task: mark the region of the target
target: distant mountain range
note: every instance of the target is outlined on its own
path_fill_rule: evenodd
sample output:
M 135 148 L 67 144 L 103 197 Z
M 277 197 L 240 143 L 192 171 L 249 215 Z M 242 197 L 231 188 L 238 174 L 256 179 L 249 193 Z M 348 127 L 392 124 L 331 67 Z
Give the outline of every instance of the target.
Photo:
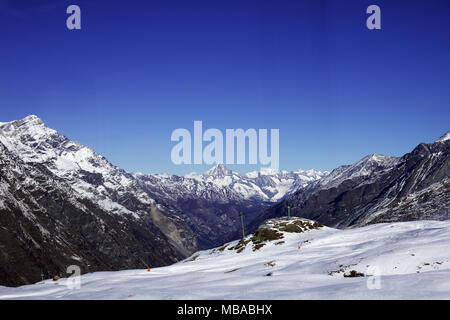
M 0 124 L 0 284 L 15 285 L 35 282 L 44 277 L 64 273 L 67 266 L 73 264 L 81 266 L 83 272 L 167 265 L 186 257 L 196 250 L 209 248 L 233 239 L 239 229 L 238 212 L 246 213 L 246 221 L 250 221 L 275 202 L 326 175 L 316 170 L 290 172 L 267 170 L 240 175 L 229 170 L 219 164 L 202 175 L 193 174 L 183 177 L 164 174 L 131 174 L 113 165 L 92 149 L 70 140 L 44 124 L 41 119 L 33 115 L 20 120 Z
M 286 196 L 325 176 L 328 172 L 323 173 L 316 170 L 290 172 L 267 169 L 259 172 L 255 171 L 242 175 L 227 169 L 223 164 L 218 164 L 202 175 L 190 174 L 184 177 L 164 174 L 156 174 L 150 175 L 136 174 L 135 177 L 142 189 L 159 203 L 182 216 L 198 237 L 198 245 L 200 249 L 210 248 L 235 239 L 240 228 L 239 212 L 243 212 L 246 216 L 245 220 L 249 222 L 259 215 L 262 211 Z

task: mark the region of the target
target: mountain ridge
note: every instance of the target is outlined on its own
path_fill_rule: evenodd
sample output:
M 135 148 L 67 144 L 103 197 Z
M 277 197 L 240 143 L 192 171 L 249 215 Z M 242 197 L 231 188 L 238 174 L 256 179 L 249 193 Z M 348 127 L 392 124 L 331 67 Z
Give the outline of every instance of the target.
M 288 197 L 283 201 L 268 209 L 255 219 L 250 229 L 254 229 L 257 224 L 264 220 L 285 214 L 288 205 L 291 205 L 291 214 L 305 218 L 316 220 L 328 226 L 342 228 L 354 226 L 362 226 L 373 223 L 386 222 L 408 221 L 420 219 L 435 219 L 442 220 L 450 218 L 450 146 L 449 131 L 443 137 L 431 143 L 421 143 L 409 153 L 401 157 L 394 157 L 375 155 L 370 155 L 351 165 L 347 165 L 336 168 L 330 174 Z

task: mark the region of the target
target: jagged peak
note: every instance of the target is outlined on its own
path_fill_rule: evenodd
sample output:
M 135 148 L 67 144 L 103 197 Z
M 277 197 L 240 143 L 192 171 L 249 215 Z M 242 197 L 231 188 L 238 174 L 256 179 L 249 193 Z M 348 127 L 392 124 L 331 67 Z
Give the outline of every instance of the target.
M 4 136 L 15 137 L 13 136 L 31 135 L 35 139 L 40 139 L 49 135 L 57 133 L 57 131 L 47 127 L 43 121 L 39 117 L 35 115 L 29 115 L 24 118 L 20 120 L 16 120 L 8 122 L 0 123 L 1 132 Z
M 222 177 L 230 175 L 232 175 L 233 172 L 227 168 L 221 163 L 218 164 L 210 169 L 203 174 L 206 176 L 211 176 Z
M 384 167 L 388 166 L 388 167 L 393 165 L 393 164 L 399 160 L 399 157 L 388 156 L 386 155 L 373 153 L 363 158 L 354 164 L 346 167 L 350 170 L 351 170 L 355 168 L 360 168 L 358 167 L 369 165 L 371 166 L 375 164 Z
M 43 123 L 43 121 L 37 116 L 33 114 L 29 115 L 22 119 L 22 121 L 26 122 L 35 121 Z
M 42 119 L 35 115 L 29 115 L 19 120 L 15 120 L 7 122 L 2 122 L 1 121 L 0 126 L 4 128 L 14 129 L 21 128 L 26 128 L 39 126 L 40 127 L 46 127 Z
M 372 161 L 376 161 L 376 162 L 388 160 L 392 159 L 394 157 L 384 155 L 382 154 L 378 154 L 374 153 L 367 156 L 360 160 L 360 162 Z
M 388 169 L 393 167 L 398 162 L 400 158 L 396 157 L 388 156 L 380 154 L 370 154 L 353 164 L 349 165 L 345 165 L 338 167 L 318 181 L 318 186 L 329 188 L 334 187 L 346 180 L 364 176 L 373 176 L 376 172 Z
M 44 123 L 41 118 L 33 114 L 27 116 L 22 119 L 18 120 L 14 120 L 6 123 L 4 124 L 8 124 L 27 125 L 44 125 Z

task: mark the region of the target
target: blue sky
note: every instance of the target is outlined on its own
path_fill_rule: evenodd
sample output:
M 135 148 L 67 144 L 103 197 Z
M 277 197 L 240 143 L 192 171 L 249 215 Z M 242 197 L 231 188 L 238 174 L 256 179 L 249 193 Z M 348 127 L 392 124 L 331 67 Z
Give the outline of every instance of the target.
M 0 0 L 0 121 L 9 121 L 36 113 L 49 126 L 72 139 L 92 147 L 116 165 L 133 172 L 164 172 L 180 174 L 205 171 L 208 166 L 175 166 L 170 159 L 170 152 L 175 143 L 170 141 L 171 132 L 178 127 L 193 130 L 193 120 L 202 120 L 204 128 L 269 128 L 280 128 L 280 168 L 288 170 L 316 168 L 323 171 L 354 162 L 371 153 L 402 155 L 420 143 L 433 141 L 450 129 L 450 4 L 447 0 L 378 1 L 351 0 L 341 1 L 251 1 L 247 0 L 121 1 L 24 1 Z M 71 4 L 80 5 L 82 13 L 82 30 L 70 31 L 66 28 L 66 7 Z M 369 31 L 365 26 L 366 8 L 373 3 L 381 7 L 382 30 Z M 254 166 L 235 165 L 229 167 L 242 173 L 251 170 Z

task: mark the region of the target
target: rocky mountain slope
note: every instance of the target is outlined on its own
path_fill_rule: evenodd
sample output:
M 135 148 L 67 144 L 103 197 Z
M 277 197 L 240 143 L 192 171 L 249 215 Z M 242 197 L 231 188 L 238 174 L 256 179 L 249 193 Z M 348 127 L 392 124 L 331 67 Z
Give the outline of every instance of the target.
M 185 257 L 197 249 L 196 236 L 182 218 L 159 205 L 142 190 L 131 174 L 111 165 L 107 160 L 88 148 L 70 140 L 45 126 L 41 120 L 33 115 L 22 120 L 0 124 L 0 227 L 0 280 L 2 284 L 15 285 L 41 280 L 41 272 L 46 276 L 62 272 L 71 264 L 79 265 L 83 272 L 102 270 L 114 270 L 152 265 L 167 265 Z
M 286 214 L 288 204 L 292 207 L 291 214 L 319 221 L 328 226 L 338 227 L 361 226 L 381 222 L 407 221 L 428 219 L 441 220 L 450 219 L 450 131 L 442 137 L 433 143 L 421 143 L 411 152 L 399 158 L 377 155 L 371 155 L 350 166 L 341 166 L 322 179 L 315 182 L 298 192 L 288 197 L 282 202 L 267 210 L 253 222 L 253 228 L 266 219 Z

